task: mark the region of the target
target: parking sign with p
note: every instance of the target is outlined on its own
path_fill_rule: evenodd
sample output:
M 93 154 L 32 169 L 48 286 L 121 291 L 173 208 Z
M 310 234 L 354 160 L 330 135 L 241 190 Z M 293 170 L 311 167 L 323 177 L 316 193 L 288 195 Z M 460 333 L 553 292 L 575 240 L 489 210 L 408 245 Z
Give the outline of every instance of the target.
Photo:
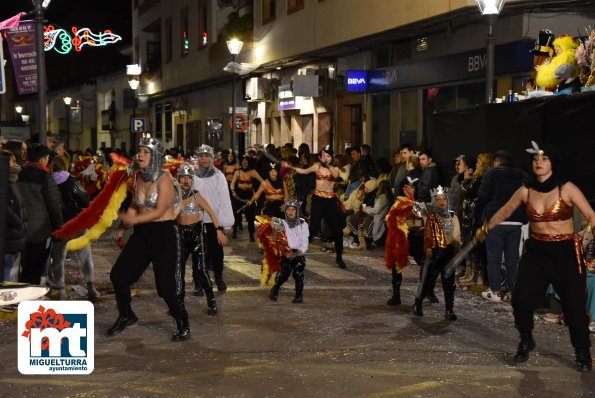
M 145 118 L 143 117 L 132 117 L 131 120 L 131 131 L 137 133 L 145 133 L 146 131 L 146 127 Z

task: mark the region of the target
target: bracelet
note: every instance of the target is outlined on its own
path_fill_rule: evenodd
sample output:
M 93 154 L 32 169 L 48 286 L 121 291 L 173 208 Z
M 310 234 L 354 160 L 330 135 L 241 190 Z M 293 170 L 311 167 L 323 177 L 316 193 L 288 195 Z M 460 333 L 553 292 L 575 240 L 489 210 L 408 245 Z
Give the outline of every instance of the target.
M 223 232 L 225 231 L 224 227 L 220 226 L 219 226 L 215 229 L 220 231 Z

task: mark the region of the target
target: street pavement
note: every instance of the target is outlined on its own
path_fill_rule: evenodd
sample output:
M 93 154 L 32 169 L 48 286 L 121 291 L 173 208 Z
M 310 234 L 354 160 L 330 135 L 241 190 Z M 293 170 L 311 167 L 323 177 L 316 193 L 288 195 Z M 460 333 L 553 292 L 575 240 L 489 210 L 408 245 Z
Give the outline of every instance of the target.
M 259 287 L 261 254 L 255 243 L 248 242 L 246 230 L 225 249 L 227 293 L 217 295 L 219 315 L 207 317 L 205 298 L 191 295 L 192 284 L 187 284 L 187 306 L 190 316 L 192 339 L 184 342 L 170 342 L 175 324 L 166 313 L 165 303 L 156 295 L 152 271 L 148 270 L 135 287 L 133 307 L 140 320 L 116 337 L 105 337 L 105 331 L 118 316 L 109 278 L 109 271 L 119 251 L 109 239 L 109 230 L 93 247 L 97 281 L 102 296 L 95 304 L 95 371 L 87 376 L 24 376 L 17 371 L 17 336 L 16 313 L 3 313 L 0 318 L 0 397 L 405 397 L 574 397 L 595 395 L 594 373 L 581 374 L 573 369 L 574 355 L 565 326 L 549 324 L 537 317 L 534 335 L 538 345 L 526 364 L 513 366 L 511 362 L 518 342 L 509 303 L 487 303 L 474 291 L 457 290 L 454 307 L 459 319 L 453 322 L 445 320 L 441 288 L 436 288 L 441 304 L 424 305 L 424 318 L 418 318 L 409 314 L 418 280 L 419 266 L 412 264 L 405 270 L 402 291 L 403 304 L 398 307 L 388 307 L 385 302 L 390 296 L 390 273 L 383 264 L 383 250 L 366 251 L 346 250 L 347 270 L 340 270 L 334 263 L 334 254 L 321 252 L 324 243 L 314 240 L 307 261 L 304 304 L 292 304 L 293 283 L 291 278 L 284 286 L 277 302 L 269 301 L 267 287 Z M 78 271 L 71 261 L 68 266 L 70 280 L 77 283 Z M 72 289 L 70 299 L 83 299 Z M 191 273 L 188 266 L 187 281 Z

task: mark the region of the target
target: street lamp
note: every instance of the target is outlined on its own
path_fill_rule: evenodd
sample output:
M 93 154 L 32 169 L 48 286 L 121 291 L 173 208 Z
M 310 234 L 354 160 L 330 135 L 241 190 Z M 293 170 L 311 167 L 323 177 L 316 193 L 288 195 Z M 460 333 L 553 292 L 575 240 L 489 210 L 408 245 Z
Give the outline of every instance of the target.
M 244 132 L 240 132 L 238 136 L 236 137 L 236 78 L 236 73 L 234 68 L 233 72 L 232 95 L 232 115 L 231 132 L 232 142 L 234 149 L 236 146 L 236 141 L 238 142 L 237 146 L 239 155 L 242 156 L 244 152 L 245 138 Z M 236 63 L 236 57 L 240 52 L 243 45 L 243 42 L 237 39 L 233 39 L 226 42 L 229 51 L 232 56 L 232 62 Z
M 492 103 L 493 99 L 494 61 L 494 46 L 495 40 L 493 36 L 493 28 L 497 18 L 506 0 L 476 0 L 479 9 L 481 13 L 486 19 L 488 26 L 488 35 L 486 40 L 487 50 L 487 60 L 486 93 L 486 103 Z
M 138 64 L 127 65 L 127 70 L 126 72 L 129 78 L 128 82 L 129 86 L 133 92 L 134 96 L 133 101 L 133 106 L 132 119 L 136 117 L 137 95 L 137 91 L 139 87 L 140 83 L 140 76 L 142 72 L 142 67 Z M 130 148 L 132 152 L 135 147 L 135 142 L 133 128 L 131 119 L 130 126 Z
M 70 148 L 69 144 L 70 134 L 70 106 L 72 102 L 72 98 L 67 96 L 63 97 L 64 105 L 65 103 L 66 115 L 66 135 L 66 149 Z

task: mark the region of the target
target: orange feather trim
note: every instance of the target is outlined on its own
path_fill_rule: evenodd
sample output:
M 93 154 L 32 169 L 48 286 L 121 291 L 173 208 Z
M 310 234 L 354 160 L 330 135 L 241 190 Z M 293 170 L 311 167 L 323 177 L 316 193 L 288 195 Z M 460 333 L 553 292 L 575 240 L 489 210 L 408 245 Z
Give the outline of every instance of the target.
M 386 216 L 387 236 L 385 246 L 385 264 L 388 269 L 392 269 L 396 266 L 399 271 L 406 267 L 409 261 L 409 251 L 408 230 L 407 219 L 411 218 L 414 201 L 405 197 L 398 197 Z
M 274 240 L 274 233 L 271 222 L 271 218 L 268 216 L 256 216 L 257 219 L 260 225 L 256 233 L 259 245 L 264 251 L 264 256 L 261 268 L 262 277 L 261 278 L 261 284 L 262 286 L 273 283 L 272 275 L 282 269 L 279 260 L 280 253 L 279 255 L 276 244 Z
M 91 227 L 98 222 L 109 202 L 112 196 L 122 184 L 127 183 L 129 179 L 126 170 L 115 170 L 110 173 L 110 176 L 105 186 L 93 200 L 87 208 L 80 212 L 77 216 L 66 223 L 58 230 L 53 233 L 54 236 L 62 240 L 70 239 L 76 236 L 82 231 Z

